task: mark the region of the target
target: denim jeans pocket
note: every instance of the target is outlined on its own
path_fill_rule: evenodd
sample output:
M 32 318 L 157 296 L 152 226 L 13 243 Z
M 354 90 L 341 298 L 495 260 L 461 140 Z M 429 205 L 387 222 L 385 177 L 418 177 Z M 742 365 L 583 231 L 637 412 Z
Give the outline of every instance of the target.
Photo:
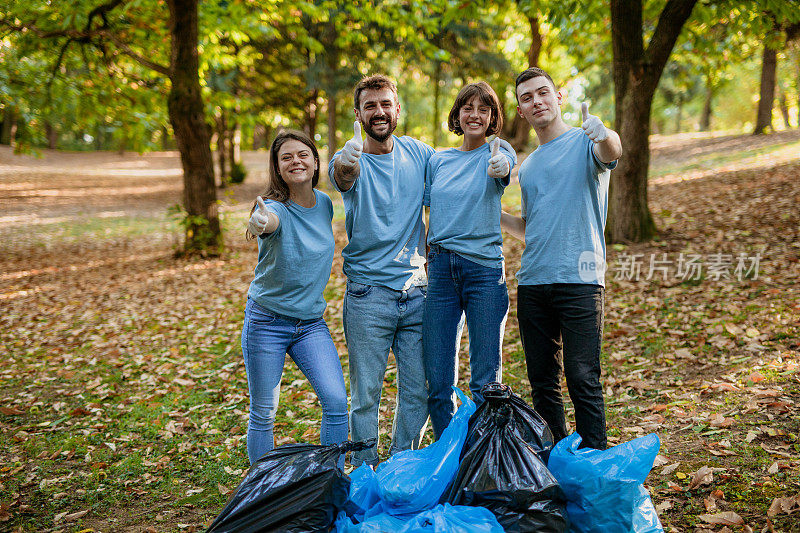
M 250 322 L 261 325 L 267 325 L 271 324 L 277 320 L 277 317 L 266 309 L 255 302 L 251 300 L 250 304 L 251 304 L 249 311 L 249 318 Z
M 370 285 L 362 284 L 357 282 L 347 281 L 347 294 L 353 297 L 361 297 L 365 296 L 370 293 L 373 287 Z

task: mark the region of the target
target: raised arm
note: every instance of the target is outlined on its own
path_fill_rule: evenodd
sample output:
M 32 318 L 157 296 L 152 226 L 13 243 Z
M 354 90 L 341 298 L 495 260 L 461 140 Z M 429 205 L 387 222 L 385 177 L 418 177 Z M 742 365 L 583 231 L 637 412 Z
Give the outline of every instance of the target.
M 622 147 L 619 135 L 614 131 L 606 127 L 597 116 L 588 114 L 588 104 L 584 101 L 581 106 L 583 122 L 581 126 L 587 136 L 595 143 L 593 150 L 597 158 L 604 163 L 610 163 L 618 159 L 622 154 Z
M 268 211 L 267 206 L 259 195 L 256 199 L 257 205 L 250 217 L 247 228 L 250 233 L 255 236 L 272 233 L 278 229 L 280 221 L 279 218 L 275 213 Z
M 363 150 L 363 145 L 361 133 L 360 122 L 354 121 L 354 136 L 345 145 L 338 157 L 334 162 L 333 169 L 333 177 L 340 190 L 345 191 L 349 190 L 354 184 L 360 173 L 359 160 Z

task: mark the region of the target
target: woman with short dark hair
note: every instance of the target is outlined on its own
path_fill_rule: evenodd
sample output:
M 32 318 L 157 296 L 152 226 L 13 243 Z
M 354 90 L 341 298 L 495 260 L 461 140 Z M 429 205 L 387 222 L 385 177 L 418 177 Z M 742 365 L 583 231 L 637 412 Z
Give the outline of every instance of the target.
M 426 172 L 426 185 L 423 204 L 430 207 L 428 269 L 428 289 L 423 326 L 423 351 L 429 390 L 428 406 L 436 440 L 448 425 L 456 409 L 455 397 L 451 387 L 457 383 L 457 356 L 464 316 L 468 325 L 471 375 L 470 388 L 474 401 L 479 405 L 484 401 L 479 391 L 484 384 L 501 379 L 501 347 L 509 301 L 505 278 L 500 221 L 501 208 L 500 199 L 509 182 L 511 169 L 516 163 L 516 155 L 508 144 L 495 139 L 490 145 L 486 137 L 502 131 L 503 111 L 497 95 L 485 81 L 462 87 L 448 116 L 448 129 L 464 137 L 461 146 L 437 152 L 429 160 Z
M 322 316 L 326 307 L 323 292 L 330 276 L 334 250 L 332 227 L 333 205 L 328 195 L 315 189 L 319 179 L 319 154 L 311 139 L 302 132 L 289 130 L 278 134 L 270 149 L 270 184 L 263 196 L 256 199 L 248 225 L 247 237 L 258 239 L 258 260 L 249 290 L 242 333 L 242 348 L 250 395 L 250 409 L 247 440 L 248 455 L 251 464 L 274 447 L 273 428 L 278 404 L 280 383 L 286 354 L 290 356 L 308 379 L 318 396 L 322 407 L 321 444 L 330 444 L 346 441 L 348 434 L 347 399 L 341 364 L 328 328 Z

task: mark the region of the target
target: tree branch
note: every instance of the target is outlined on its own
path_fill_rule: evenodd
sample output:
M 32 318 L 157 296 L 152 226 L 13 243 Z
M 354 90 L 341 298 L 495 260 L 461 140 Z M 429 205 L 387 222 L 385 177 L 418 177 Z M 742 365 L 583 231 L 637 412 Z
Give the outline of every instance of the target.
M 656 78 L 656 84 L 670 55 L 685 23 L 691 14 L 697 0 L 668 0 L 659 17 L 656 29 L 647 47 L 645 54 L 645 59 Z

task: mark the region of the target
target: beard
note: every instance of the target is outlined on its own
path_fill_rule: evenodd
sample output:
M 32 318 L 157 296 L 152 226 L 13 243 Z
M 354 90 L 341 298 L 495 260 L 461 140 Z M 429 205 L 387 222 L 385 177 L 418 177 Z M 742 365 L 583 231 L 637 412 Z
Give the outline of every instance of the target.
M 364 123 L 364 129 L 367 134 L 378 142 L 384 142 L 392 135 L 396 128 L 398 120 L 396 116 L 388 115 L 385 117 L 373 117 L 370 121 L 370 123 Z M 372 126 L 373 122 L 385 118 L 388 120 L 388 129 L 383 133 L 377 134 Z

